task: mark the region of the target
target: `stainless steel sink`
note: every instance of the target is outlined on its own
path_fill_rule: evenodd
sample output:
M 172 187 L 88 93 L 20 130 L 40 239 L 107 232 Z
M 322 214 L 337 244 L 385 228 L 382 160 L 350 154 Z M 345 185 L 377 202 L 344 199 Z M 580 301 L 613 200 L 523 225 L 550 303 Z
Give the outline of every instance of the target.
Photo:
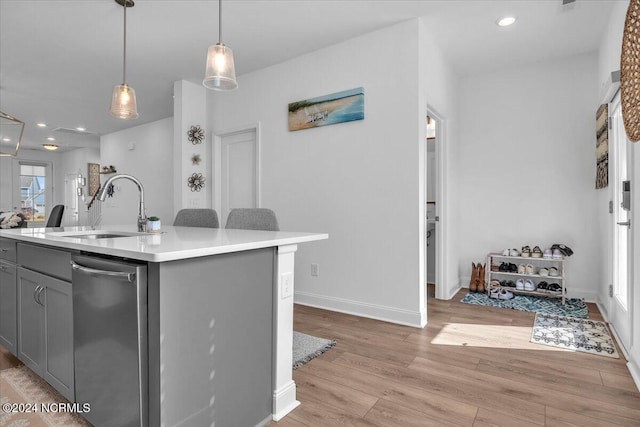
M 52 232 L 47 234 L 57 237 L 73 238 L 82 239 L 89 239 L 93 240 L 102 239 L 114 238 L 133 237 L 147 235 L 147 233 L 141 232 L 107 231 L 109 230 L 95 230 L 97 231 L 85 230 L 87 231 L 63 232 Z
M 80 235 L 66 236 L 69 237 L 84 239 L 102 239 L 109 238 L 128 237 L 132 237 L 132 235 L 128 234 L 119 234 L 107 233 L 104 233 L 100 234 L 88 234 Z

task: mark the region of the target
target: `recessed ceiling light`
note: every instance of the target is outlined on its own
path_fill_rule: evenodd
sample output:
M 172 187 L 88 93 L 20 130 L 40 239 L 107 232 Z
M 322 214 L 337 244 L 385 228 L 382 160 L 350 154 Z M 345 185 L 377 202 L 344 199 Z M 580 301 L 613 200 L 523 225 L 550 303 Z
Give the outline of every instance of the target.
M 56 150 L 60 147 L 58 145 L 52 144 L 42 144 L 42 147 L 46 149 L 47 150 Z
M 2 138 L 2 141 L 6 142 L 10 142 L 11 140 L 11 138 L 10 138 L 4 137 L 6 138 Z
M 47 126 L 46 123 L 37 123 L 37 126 L 40 127 L 45 127 Z
M 83 132 L 86 131 L 86 128 L 82 127 L 76 127 L 76 130 L 79 131 Z
M 47 140 L 50 141 L 55 141 L 55 138 L 53 137 L 47 137 Z
M 512 16 L 504 16 L 506 17 L 499 18 L 496 22 L 497 26 L 504 27 L 509 26 L 515 23 L 516 22 L 516 18 Z

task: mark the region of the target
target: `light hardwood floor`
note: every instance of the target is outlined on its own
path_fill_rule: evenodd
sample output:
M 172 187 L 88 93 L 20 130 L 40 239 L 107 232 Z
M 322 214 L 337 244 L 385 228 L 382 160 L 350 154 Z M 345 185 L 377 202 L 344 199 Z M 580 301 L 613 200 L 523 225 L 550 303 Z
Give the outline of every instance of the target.
M 529 343 L 534 313 L 464 304 L 459 302 L 465 291 L 448 301 L 428 299 L 428 327 L 417 329 L 303 306 L 295 305 L 294 330 L 321 337 L 337 339 L 337 346 L 294 372 L 300 406 L 281 421 L 270 426 L 484 426 L 640 426 L 640 396 L 625 365 L 625 360 L 557 350 L 551 347 Z M 603 319 L 594 304 L 589 304 L 590 318 Z
M 417 329 L 303 306 L 295 305 L 294 328 L 298 331 L 339 341 L 334 348 L 294 372 L 300 406 L 281 421 L 269 426 L 382 426 L 386 427 L 435 426 L 594 426 L 640 426 L 640 395 L 629 374 L 624 360 L 556 350 L 551 347 L 528 343 L 535 314 L 459 303 L 465 292 L 461 292 L 450 301 L 428 300 L 428 327 Z M 0 370 L 15 366 L 21 363 L 0 346 Z M 596 306 L 589 304 L 589 318 L 602 320 Z

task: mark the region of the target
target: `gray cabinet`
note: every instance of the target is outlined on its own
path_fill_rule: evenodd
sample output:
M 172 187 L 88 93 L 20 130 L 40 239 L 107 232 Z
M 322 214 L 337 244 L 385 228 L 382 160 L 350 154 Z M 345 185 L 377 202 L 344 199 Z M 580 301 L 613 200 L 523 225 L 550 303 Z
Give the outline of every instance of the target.
M 17 304 L 16 281 L 16 264 L 0 259 L 0 344 L 16 356 L 17 352 Z
M 18 358 L 35 372 L 41 376 L 69 400 L 74 401 L 73 332 L 72 287 L 71 283 L 67 282 L 20 267 L 17 274 L 18 292 Z

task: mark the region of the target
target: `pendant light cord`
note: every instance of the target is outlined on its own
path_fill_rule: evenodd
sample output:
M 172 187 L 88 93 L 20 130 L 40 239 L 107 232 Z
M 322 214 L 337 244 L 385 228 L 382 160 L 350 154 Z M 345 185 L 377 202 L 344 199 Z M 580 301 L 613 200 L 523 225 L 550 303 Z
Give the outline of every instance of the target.
M 222 0 L 219 0 L 219 42 L 221 45 L 222 27 L 222 5 L 221 7 Z
M 127 1 L 129 0 L 125 0 L 123 1 L 124 13 L 124 37 L 123 58 L 123 85 L 126 85 L 126 81 L 125 77 L 126 69 L 126 31 L 127 27 L 126 22 L 126 17 Z

